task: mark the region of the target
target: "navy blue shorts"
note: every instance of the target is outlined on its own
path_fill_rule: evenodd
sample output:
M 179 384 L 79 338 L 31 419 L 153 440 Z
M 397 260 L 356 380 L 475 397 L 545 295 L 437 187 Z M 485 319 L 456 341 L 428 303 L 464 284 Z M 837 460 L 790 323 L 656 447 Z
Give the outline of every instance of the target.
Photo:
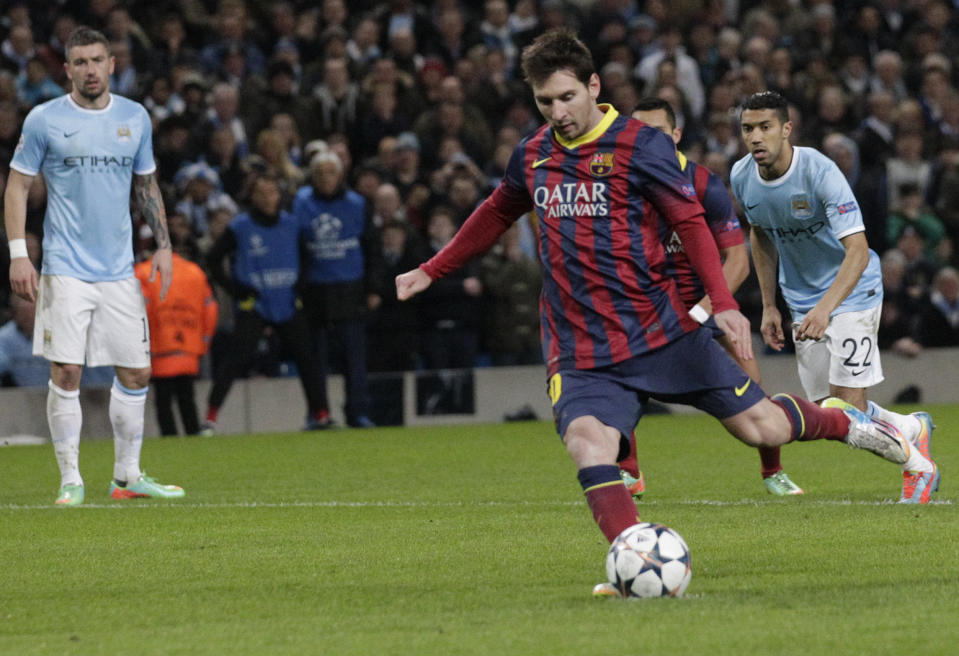
M 730 417 L 751 407 L 767 396 L 747 375 L 715 340 L 713 330 L 698 329 L 665 346 L 616 364 L 589 370 L 562 370 L 550 378 L 548 387 L 558 434 L 564 436 L 569 425 L 575 418 L 592 415 L 604 424 L 618 429 L 623 436 L 629 436 L 643 414 L 648 399 L 693 406 L 719 419 Z

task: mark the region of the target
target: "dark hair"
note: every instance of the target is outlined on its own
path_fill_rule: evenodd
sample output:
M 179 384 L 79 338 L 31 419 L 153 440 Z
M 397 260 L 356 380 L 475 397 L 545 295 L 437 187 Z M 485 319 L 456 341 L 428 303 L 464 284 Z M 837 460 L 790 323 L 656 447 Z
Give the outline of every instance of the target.
M 584 43 L 569 29 L 562 28 L 548 31 L 537 38 L 523 50 L 521 63 L 524 77 L 530 85 L 542 83 L 554 73 L 561 70 L 567 70 L 573 73 L 577 79 L 584 84 L 588 84 L 591 76 L 596 72 L 591 53 Z
M 87 26 L 82 25 L 75 28 L 70 34 L 64 46 L 64 51 L 68 57 L 71 49 L 78 46 L 86 46 L 101 43 L 110 55 L 110 45 L 108 40 L 103 33 Z
M 783 96 L 773 91 L 765 91 L 753 94 L 746 99 L 742 105 L 741 110 L 753 110 L 770 109 L 775 111 L 782 124 L 789 121 L 788 104 Z
M 644 112 L 661 110 L 666 113 L 668 123 L 672 129 L 676 129 L 676 118 L 675 113 L 670 103 L 664 99 L 656 97 L 643 97 L 636 105 L 631 113 L 640 112 Z

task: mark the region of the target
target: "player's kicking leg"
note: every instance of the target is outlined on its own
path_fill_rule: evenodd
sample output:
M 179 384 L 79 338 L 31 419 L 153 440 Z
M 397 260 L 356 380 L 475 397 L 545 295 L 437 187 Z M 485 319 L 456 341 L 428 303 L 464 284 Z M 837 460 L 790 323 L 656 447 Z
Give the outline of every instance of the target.
M 724 426 L 735 436 L 748 444 L 756 446 L 777 446 L 793 441 L 811 441 L 824 439 L 842 442 L 853 447 L 869 451 L 899 465 L 909 461 L 911 449 L 908 442 L 895 427 L 873 419 L 854 408 L 821 407 L 802 398 L 788 394 L 778 394 L 761 400 L 744 410 L 721 420 Z
M 900 503 L 926 503 L 932 493 L 939 489 L 940 473 L 931 457 L 931 437 L 935 426 L 929 413 L 922 411 L 904 415 L 882 407 L 872 401 L 867 401 L 866 414 L 896 426 L 909 440 L 926 460 L 933 464 L 935 471 L 931 479 L 926 472 L 903 470 L 903 485 Z
M 931 417 L 926 413 L 916 413 L 923 416 L 915 419 L 922 424 L 914 440 L 903 439 L 907 452 L 907 458 L 901 462 L 903 474 L 903 486 L 899 502 L 909 504 L 927 504 L 938 487 L 940 476 L 938 468 L 930 456 L 930 444 L 933 427 Z M 884 425 L 889 430 L 902 434 L 898 427 L 861 411 L 849 402 L 833 397 L 823 401 L 822 406 L 828 408 L 840 408 L 856 421 L 863 422 L 867 420 L 877 425 Z

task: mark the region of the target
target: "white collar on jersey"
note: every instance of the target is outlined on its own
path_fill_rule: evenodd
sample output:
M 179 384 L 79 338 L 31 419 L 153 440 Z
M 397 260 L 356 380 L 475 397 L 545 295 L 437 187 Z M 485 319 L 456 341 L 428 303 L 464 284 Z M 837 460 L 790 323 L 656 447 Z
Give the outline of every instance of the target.
M 66 94 L 69 103 L 77 110 L 85 113 L 98 114 L 104 113 L 112 107 L 113 101 L 113 95 L 108 92 L 109 98 L 107 105 L 100 109 L 91 109 L 83 107 L 76 102 L 71 93 Z
M 791 146 L 793 153 L 792 159 L 788 168 L 781 176 L 773 180 L 768 180 L 763 179 L 759 172 L 758 164 L 753 159 L 756 180 L 762 185 L 768 187 L 776 187 L 786 182 L 790 177 L 797 167 L 797 163 L 800 156 L 800 147 L 795 146 Z

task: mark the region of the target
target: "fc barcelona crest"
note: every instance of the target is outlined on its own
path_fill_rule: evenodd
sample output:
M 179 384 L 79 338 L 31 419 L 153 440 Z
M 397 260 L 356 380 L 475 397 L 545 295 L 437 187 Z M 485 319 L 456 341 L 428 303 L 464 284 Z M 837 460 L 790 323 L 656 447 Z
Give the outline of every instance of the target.
M 131 131 L 129 127 L 124 125 L 117 128 L 117 137 L 119 142 L 129 142 L 131 139 Z
M 590 172 L 595 176 L 607 176 L 613 171 L 614 157 L 614 152 L 597 152 L 590 158 Z

